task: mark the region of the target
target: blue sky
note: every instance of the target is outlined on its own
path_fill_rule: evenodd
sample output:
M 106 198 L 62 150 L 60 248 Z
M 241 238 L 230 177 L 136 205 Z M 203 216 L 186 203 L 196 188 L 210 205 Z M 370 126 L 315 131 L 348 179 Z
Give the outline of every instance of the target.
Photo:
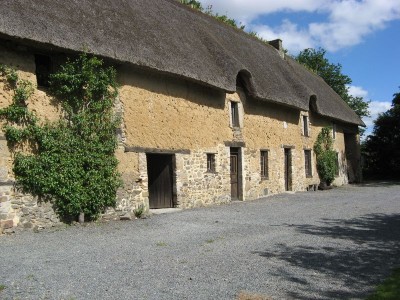
M 246 26 L 245 30 L 258 32 L 260 36 L 268 40 L 279 38 L 283 39 L 283 45 L 292 54 L 296 55 L 299 51 L 309 47 L 314 48 L 322 47 L 327 50 L 327 58 L 333 63 L 340 63 L 344 74 L 349 75 L 353 82 L 349 89 L 350 93 L 371 101 L 370 107 L 371 117 L 363 119 L 367 126 L 367 134 L 371 132 L 373 125 L 373 121 L 379 113 L 389 109 L 393 94 L 400 91 L 400 0 L 232 0 L 200 0 L 204 8 L 212 4 L 212 10 L 221 14 L 226 14 Z

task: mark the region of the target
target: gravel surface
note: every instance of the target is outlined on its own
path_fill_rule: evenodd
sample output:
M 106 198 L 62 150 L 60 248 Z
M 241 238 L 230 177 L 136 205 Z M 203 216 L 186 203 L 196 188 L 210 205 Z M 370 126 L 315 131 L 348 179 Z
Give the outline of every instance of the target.
M 233 203 L 229 205 L 198 209 L 154 216 L 148 219 L 64 227 L 38 233 L 26 232 L 0 237 L 0 286 L 5 287 L 0 293 L 0 299 L 235 299 L 240 291 L 263 295 L 276 299 L 362 299 L 395 267 L 400 265 L 400 184 L 370 184 L 362 186 L 347 186 L 327 191 L 309 192 L 277 195 L 254 201 Z

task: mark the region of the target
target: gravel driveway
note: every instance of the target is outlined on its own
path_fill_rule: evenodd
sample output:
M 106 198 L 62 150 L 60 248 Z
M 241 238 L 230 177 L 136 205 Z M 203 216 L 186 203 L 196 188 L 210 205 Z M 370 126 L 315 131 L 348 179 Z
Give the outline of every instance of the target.
M 0 293 L 0 299 L 235 299 L 240 291 L 267 296 L 276 299 L 353 299 L 364 298 L 379 281 L 389 274 L 391 269 L 400 265 L 400 185 L 390 184 L 372 184 L 363 186 L 348 186 L 327 191 L 277 195 L 254 201 L 233 203 L 229 205 L 191 210 L 154 216 L 149 219 L 67 227 L 38 233 L 26 232 L 0 238 L 0 284 L 4 289 Z

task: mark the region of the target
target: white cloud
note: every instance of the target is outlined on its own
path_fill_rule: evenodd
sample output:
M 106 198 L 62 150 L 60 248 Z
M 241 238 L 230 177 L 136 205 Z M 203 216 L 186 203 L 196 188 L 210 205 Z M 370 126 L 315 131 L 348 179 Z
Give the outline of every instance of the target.
M 328 22 L 316 23 L 309 24 L 309 34 L 317 43 L 329 50 L 334 51 L 346 47 L 352 46 L 360 43 L 367 35 L 384 28 L 388 22 L 396 19 L 400 19 L 400 4 L 398 0 L 366 0 L 362 1 L 350 0 L 345 1 L 331 1 L 328 9 L 329 13 Z
M 354 97 L 361 97 L 366 98 L 368 95 L 368 91 L 359 86 L 349 85 L 351 86 L 347 86 L 349 94 Z
M 369 109 L 371 114 L 371 116 L 375 116 L 375 119 L 378 115 L 378 114 L 386 111 L 391 108 L 391 104 L 393 103 L 387 101 L 383 102 L 375 101 L 371 101 Z
M 374 124 L 373 125 L 373 121 L 377 118 L 379 114 L 384 112 L 391 108 L 391 102 L 387 102 L 371 101 L 369 105 L 370 117 L 367 117 L 363 118 L 363 120 L 367 127 L 369 127 L 369 132 L 371 131 Z
M 201 0 L 203 6 L 212 5 L 213 11 L 227 15 L 246 25 L 248 29 L 258 31 L 261 36 L 268 39 L 282 38 L 284 43 L 284 47 L 295 53 L 304 46 L 309 47 L 316 47 L 321 46 L 330 51 L 335 51 L 342 48 L 353 46 L 362 42 L 365 37 L 374 32 L 384 28 L 389 21 L 400 19 L 400 5 L 399 0 L 298 0 L 228 0 Z M 280 26 L 272 27 L 267 24 L 254 24 L 254 20 L 258 17 L 273 13 L 288 12 L 306 12 L 326 15 L 327 20 L 323 22 L 315 22 L 301 26 L 285 19 Z
M 371 134 L 373 128 L 374 122 L 380 113 L 382 113 L 386 111 L 391 108 L 391 102 L 385 101 L 371 101 L 369 105 L 370 117 L 364 117 L 363 120 L 366 126 L 367 126 L 366 130 L 366 134 L 363 136 L 365 137 L 369 134 Z M 347 86 L 349 94 L 355 97 L 363 97 L 365 100 L 368 96 L 368 91 L 363 88 L 364 87 L 358 86 L 350 85 L 348 86 Z
M 281 26 L 276 28 L 272 28 L 268 26 L 264 25 L 255 26 L 251 29 L 259 34 L 263 39 L 272 40 L 278 38 L 278 37 L 284 41 L 284 47 L 293 51 L 300 51 L 306 48 L 309 48 L 313 46 L 313 42 L 310 38 L 307 32 L 298 28 L 296 24 L 292 23 L 288 20 L 284 20 Z

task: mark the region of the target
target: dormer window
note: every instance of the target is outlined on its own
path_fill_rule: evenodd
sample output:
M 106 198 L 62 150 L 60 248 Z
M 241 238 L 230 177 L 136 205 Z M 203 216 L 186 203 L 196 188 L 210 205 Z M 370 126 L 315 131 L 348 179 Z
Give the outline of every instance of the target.
M 49 77 L 51 73 L 51 58 L 48 56 L 39 54 L 35 54 L 35 62 L 36 68 L 35 72 L 36 72 L 37 83 L 38 87 L 49 87 Z
M 336 123 L 332 123 L 332 138 L 335 139 L 336 139 L 336 131 L 337 133 Z
M 231 101 L 231 121 L 232 127 L 239 127 L 239 106 L 237 102 L 235 102 Z
M 303 135 L 307 137 L 309 137 L 309 123 L 308 116 L 304 115 L 303 116 Z

